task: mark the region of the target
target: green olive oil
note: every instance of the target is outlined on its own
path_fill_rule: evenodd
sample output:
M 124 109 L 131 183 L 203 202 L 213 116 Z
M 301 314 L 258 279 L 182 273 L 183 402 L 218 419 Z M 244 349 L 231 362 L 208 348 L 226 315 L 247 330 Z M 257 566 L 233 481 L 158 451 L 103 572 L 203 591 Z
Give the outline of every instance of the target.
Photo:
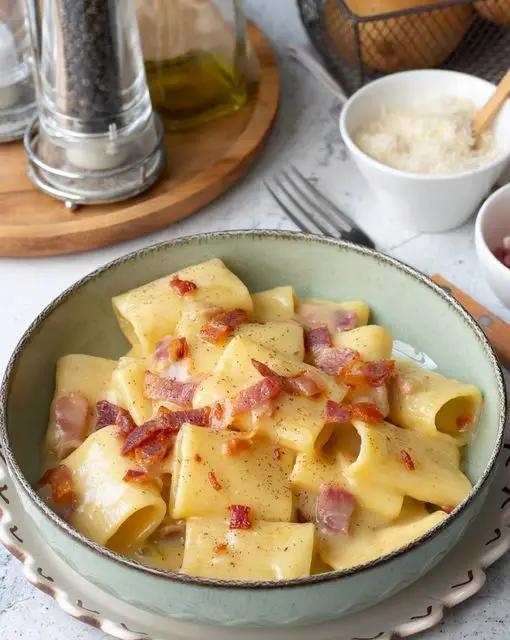
M 246 84 L 244 79 L 216 55 L 205 51 L 195 51 L 173 60 L 151 61 L 146 62 L 147 79 L 153 106 L 163 119 L 168 130 L 184 130 L 238 110 L 245 105 L 247 99 Z

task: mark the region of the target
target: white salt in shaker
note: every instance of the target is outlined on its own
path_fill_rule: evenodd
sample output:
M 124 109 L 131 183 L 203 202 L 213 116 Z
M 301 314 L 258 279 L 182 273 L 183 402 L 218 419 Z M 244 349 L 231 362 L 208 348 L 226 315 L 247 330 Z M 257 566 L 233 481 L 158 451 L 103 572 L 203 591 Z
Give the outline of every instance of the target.
M 6 109 L 16 103 L 18 94 L 15 81 L 13 83 L 13 69 L 15 70 L 18 64 L 14 37 L 8 26 L 5 22 L 0 21 L 0 109 Z
M 0 142 L 9 141 L 22 137 L 25 129 L 35 114 L 36 110 L 32 75 L 29 64 L 29 35 L 27 31 L 25 12 L 22 0 L 12 1 L 0 0 Z

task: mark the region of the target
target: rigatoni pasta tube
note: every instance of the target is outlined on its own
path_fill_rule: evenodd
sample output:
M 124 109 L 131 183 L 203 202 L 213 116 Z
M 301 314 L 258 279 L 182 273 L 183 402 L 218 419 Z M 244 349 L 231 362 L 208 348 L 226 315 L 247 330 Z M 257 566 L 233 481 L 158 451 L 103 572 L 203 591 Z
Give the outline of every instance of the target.
M 155 531 L 165 516 L 166 506 L 157 487 L 151 483 L 133 483 L 124 481 L 123 477 L 134 464 L 130 458 L 121 455 L 121 444 L 115 425 L 98 430 L 87 438 L 83 444 L 62 462 L 73 472 L 73 488 L 78 500 L 78 507 L 72 516 L 71 523 L 82 533 L 93 540 L 120 552 L 125 552 L 138 546 Z
M 248 290 L 239 278 L 229 271 L 220 259 L 213 259 L 206 262 L 185 268 L 176 273 L 161 278 L 113 298 L 112 304 L 122 330 L 132 345 L 140 345 L 143 354 L 148 355 L 154 348 L 156 342 L 165 336 L 173 334 L 177 323 L 188 302 L 209 307 L 220 307 L 226 309 L 240 308 L 252 312 L 252 301 Z M 182 280 L 188 280 L 194 283 L 197 289 L 186 295 L 180 295 L 171 287 L 170 282 L 175 274 Z
M 95 427 L 95 404 L 100 400 L 105 398 L 111 382 L 113 372 L 117 365 L 117 361 L 94 356 L 78 354 L 70 354 L 62 357 L 57 361 L 54 398 L 57 399 L 72 392 L 78 392 L 86 398 L 91 408 L 89 419 L 89 431 Z
M 350 329 L 368 324 L 370 312 L 368 305 L 364 302 L 355 300 L 351 301 L 335 302 L 327 300 L 315 299 L 303 299 L 298 301 L 297 306 L 297 318 L 304 326 L 309 327 L 326 325 L 333 334 L 339 329 L 341 330 L 346 328 L 344 323 L 349 318 Z
M 476 423 L 482 402 L 481 394 L 478 388 L 470 384 L 466 384 L 421 367 L 408 360 L 401 359 L 396 362 L 397 373 L 391 385 L 389 421 L 401 427 L 418 431 L 430 435 L 435 435 L 439 431 L 454 437 L 460 445 L 465 442 L 466 436 Z
M 256 427 L 282 446 L 298 451 L 304 451 L 319 447 L 328 439 L 333 427 L 324 422 L 324 415 L 325 396 L 339 402 L 345 397 L 347 388 L 316 368 L 295 359 L 287 358 L 277 352 L 265 348 L 247 339 L 238 336 L 226 347 L 212 374 L 199 387 L 193 399 L 195 408 L 227 399 L 234 400 L 238 393 L 262 380 L 262 376 L 253 365 L 252 360 L 256 360 L 266 365 L 279 375 L 290 377 L 307 372 L 325 393 L 317 398 L 281 394 L 274 400 L 274 410 L 271 416 L 261 416 Z M 238 416 L 237 426 L 247 431 L 254 426 L 249 416 Z
M 89 409 L 85 433 L 90 433 L 95 427 L 97 417 L 96 412 L 96 403 L 105 398 L 112 379 L 112 374 L 117 364 L 116 361 L 94 356 L 75 354 L 70 354 L 62 357 L 57 361 L 54 398 L 50 410 L 48 427 L 46 435 L 46 452 L 49 458 L 55 455 L 58 446 L 59 434 L 56 421 L 55 405 L 58 399 L 73 393 L 78 393 L 88 401 Z M 68 451 L 63 455 L 67 455 Z
M 252 294 L 253 308 L 253 316 L 256 322 L 262 323 L 276 321 L 283 321 L 293 319 L 295 315 L 295 295 L 294 288 L 290 286 L 280 286 L 272 289 Z
M 359 352 L 364 361 L 373 361 L 389 359 L 391 357 L 393 342 L 393 337 L 385 328 L 378 325 L 366 325 L 348 331 L 336 332 L 333 337 L 333 344 L 337 347 L 347 347 Z
M 152 402 L 143 396 L 143 390 L 145 373 L 149 366 L 150 362 L 148 358 L 138 358 L 125 356 L 119 359 L 118 364 L 112 375 L 112 387 L 115 394 L 116 401 L 119 405 L 128 410 L 136 424 L 141 424 L 149 419 L 152 415 L 153 409 Z
M 302 361 L 304 357 L 304 339 L 303 328 L 298 324 L 292 321 L 282 321 L 280 322 L 268 322 L 264 324 L 254 323 L 246 323 L 237 328 L 234 334 L 251 340 L 256 343 L 279 352 L 285 355 Z M 206 320 L 201 313 L 194 316 L 185 313 L 176 327 L 176 335 L 186 338 L 189 351 L 189 357 L 186 362 L 190 375 L 197 375 L 210 374 L 221 357 L 228 340 L 220 346 L 211 343 L 201 339 L 199 335 L 200 330 Z
M 302 524 L 256 521 L 250 530 L 230 530 L 226 519 L 219 517 L 192 518 L 188 519 L 182 572 L 192 575 L 219 579 L 268 580 L 293 579 L 309 575 L 311 565 L 314 542 L 314 526 L 311 522 Z
M 317 496 L 320 491 L 322 485 L 334 484 L 339 485 L 353 494 L 356 498 L 359 506 L 377 515 L 384 521 L 394 520 L 399 515 L 404 497 L 401 491 L 378 482 L 372 482 L 365 479 L 354 479 L 346 474 L 347 470 L 359 455 L 360 443 L 360 438 L 353 426 L 346 424 L 337 429 L 321 452 L 312 451 L 298 454 L 290 478 L 291 483 L 294 489 L 303 490 Z
M 214 514 L 226 514 L 230 504 L 242 504 L 251 507 L 254 517 L 267 520 L 282 521 L 290 520 L 292 509 L 292 495 L 287 479 L 294 461 L 292 452 L 281 450 L 277 460 L 272 456 L 276 446 L 268 440 L 255 438 L 249 441 L 247 449 L 229 457 L 227 446 L 239 440 L 244 441 L 245 437 L 228 430 L 212 430 L 185 424 L 181 429 L 175 446 L 173 474 L 171 492 L 171 515 L 177 519 Z
M 460 469 L 460 451 L 452 439 L 442 434 L 428 435 L 416 431 L 398 428 L 386 422 L 373 426 L 355 420 L 353 423 L 361 439 L 360 453 L 356 461 L 346 470 L 346 474 L 354 480 L 375 485 L 385 486 L 404 495 L 440 506 L 452 507 L 457 505 L 465 499 L 471 490 L 470 482 Z
M 298 324 L 292 321 L 286 322 L 268 322 L 264 324 L 251 323 L 243 325 L 236 331 L 236 335 L 246 338 L 255 343 L 274 351 L 278 352 L 287 357 L 294 358 L 301 361 L 304 359 L 304 335 L 303 328 Z
M 381 557 L 405 546 L 437 525 L 447 517 L 446 513 L 440 510 L 429 514 L 422 504 L 411 501 L 406 501 L 399 518 L 391 525 L 380 528 L 373 527 L 371 521 L 366 519 L 366 514 L 360 513 L 352 522 L 348 540 L 343 536 L 320 536 L 318 544 L 321 559 L 336 570 L 340 570 L 363 564 Z

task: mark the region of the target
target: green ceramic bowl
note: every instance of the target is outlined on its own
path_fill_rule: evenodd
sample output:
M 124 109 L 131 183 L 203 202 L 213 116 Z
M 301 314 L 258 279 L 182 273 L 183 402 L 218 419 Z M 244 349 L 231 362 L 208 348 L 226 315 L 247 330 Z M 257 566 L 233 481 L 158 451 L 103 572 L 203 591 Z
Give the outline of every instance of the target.
M 304 624 L 336 618 L 371 605 L 398 591 L 428 571 L 449 551 L 481 508 L 493 481 L 495 460 L 502 443 L 506 407 L 504 383 L 495 355 L 475 321 L 445 292 L 421 274 L 385 255 L 340 241 L 287 232 L 253 231 L 205 234 L 161 244 L 128 255 L 91 274 L 63 293 L 35 320 L 18 344 L 6 371 L 1 394 L 2 417 L 1 438 L 10 471 L 16 482 L 25 508 L 42 535 L 67 563 L 99 587 L 137 606 L 182 620 L 238 626 Z M 484 407 L 476 434 L 465 453 L 465 470 L 475 487 L 469 497 L 441 525 L 407 547 L 375 561 L 347 571 L 334 572 L 286 582 L 258 582 L 244 583 L 202 579 L 149 569 L 117 555 L 89 541 L 50 511 L 31 488 L 40 475 L 41 449 L 53 390 L 55 362 L 62 355 L 73 352 L 116 358 L 128 349 L 111 309 L 111 297 L 130 288 L 212 257 L 219 257 L 255 291 L 287 283 L 295 286 L 299 296 L 366 300 L 372 308 L 374 320 L 388 327 L 395 336 L 433 357 L 443 373 L 475 384 L 484 391 Z

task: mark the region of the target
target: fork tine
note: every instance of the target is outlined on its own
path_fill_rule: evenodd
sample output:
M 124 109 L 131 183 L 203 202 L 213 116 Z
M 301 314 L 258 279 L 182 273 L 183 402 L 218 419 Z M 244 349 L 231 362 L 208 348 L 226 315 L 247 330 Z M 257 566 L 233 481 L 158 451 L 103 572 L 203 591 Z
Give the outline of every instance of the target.
M 280 189 L 291 203 L 303 214 L 304 218 L 313 224 L 319 229 L 319 233 L 324 235 L 337 237 L 338 232 L 335 228 L 333 232 L 329 229 L 325 227 L 323 223 L 311 214 L 309 210 L 304 207 L 302 203 L 298 200 L 296 196 L 282 180 L 280 176 L 277 176 L 274 180 Z M 283 171 L 280 175 L 284 175 Z M 329 225 L 330 229 L 331 225 Z
M 280 198 L 268 181 L 264 181 L 265 186 L 278 204 L 299 229 L 305 232 L 314 234 L 321 233 L 319 229 L 314 225 L 312 221 L 307 218 L 303 221 L 301 218 L 297 217 L 291 209 L 287 206 L 282 198 Z
M 300 181 L 304 188 L 305 188 L 316 197 L 319 202 L 329 211 L 329 215 L 340 218 L 344 222 L 352 229 L 359 229 L 359 226 L 346 214 L 342 211 L 328 198 L 322 193 L 309 181 L 302 174 L 295 166 L 291 164 L 291 169 L 295 175 Z M 327 215 L 326 211 L 322 212 Z M 334 217 L 332 221 L 334 221 Z
M 336 220 L 332 220 L 330 216 L 326 214 L 313 198 L 307 193 L 307 189 L 303 188 L 288 171 L 282 170 L 281 174 L 305 202 L 308 206 L 307 211 L 308 216 L 316 221 L 318 217 L 321 219 L 322 225 L 326 225 L 333 230 L 330 234 L 335 236 L 350 231 L 350 227 L 346 228 L 342 221 L 337 218 Z

